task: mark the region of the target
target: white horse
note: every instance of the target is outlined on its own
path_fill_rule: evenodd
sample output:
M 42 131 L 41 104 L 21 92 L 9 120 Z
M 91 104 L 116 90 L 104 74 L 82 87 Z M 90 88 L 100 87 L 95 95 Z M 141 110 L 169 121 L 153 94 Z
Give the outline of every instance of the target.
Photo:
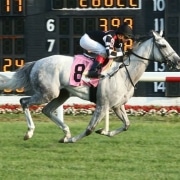
M 171 47 L 168 42 L 157 33 L 152 30 L 152 35 L 145 40 L 136 44 L 129 56 L 124 62 L 125 65 L 113 74 L 101 78 L 98 85 L 96 97 L 97 97 L 96 108 L 92 117 L 87 127 L 84 132 L 76 136 L 72 137 L 69 127 L 60 119 L 54 113 L 56 109 L 66 101 L 69 97 L 76 96 L 89 101 L 89 92 L 90 88 L 87 86 L 74 87 L 69 85 L 70 73 L 73 61 L 73 57 L 58 55 L 47 57 L 34 62 L 27 63 L 14 74 L 12 78 L 8 78 L 4 76 L 0 75 L 0 89 L 7 89 L 5 88 L 15 89 L 24 87 L 26 91 L 30 90 L 34 95 L 20 99 L 21 105 L 24 111 L 28 127 L 28 130 L 23 138 L 26 140 L 32 137 L 35 127 L 29 110 L 29 106 L 35 104 L 41 104 L 48 103 L 43 109 L 42 112 L 58 126 L 62 129 L 65 135 L 58 142 L 70 143 L 75 142 L 86 136 L 90 135 L 95 129 L 97 125 L 103 118 L 108 110 L 112 108 L 119 119 L 123 122 L 123 126 L 117 129 L 108 132 L 104 130 L 98 131 L 98 133 L 108 136 L 113 136 L 127 130 L 130 124 L 124 105 L 133 95 L 134 91 L 134 87 L 146 69 L 150 61 L 156 61 L 161 63 L 165 63 L 174 68 L 180 69 L 180 58 Z

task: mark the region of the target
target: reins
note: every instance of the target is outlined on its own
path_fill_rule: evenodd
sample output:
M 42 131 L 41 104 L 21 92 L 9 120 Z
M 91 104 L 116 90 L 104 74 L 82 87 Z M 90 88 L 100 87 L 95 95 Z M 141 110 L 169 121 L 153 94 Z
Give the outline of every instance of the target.
M 141 56 L 140 56 L 132 51 L 130 49 L 130 53 L 139 58 L 142 59 L 150 61 L 154 61 L 156 60 L 146 58 Z
M 132 54 L 137 57 L 141 59 L 147 60 L 150 61 L 156 61 L 154 58 L 152 59 L 147 58 L 140 56 L 132 51 L 130 48 L 129 51 L 128 49 L 129 54 Z M 153 45 L 152 49 L 154 49 L 155 39 L 154 37 L 153 39 Z M 129 57 L 130 60 L 130 55 Z M 154 54 L 153 53 L 153 55 L 154 55 Z M 158 62 L 158 61 L 157 60 L 157 62 Z
M 131 49 L 128 49 L 128 53 L 129 63 L 128 65 L 126 63 L 125 65 L 124 60 L 122 63 L 119 67 L 119 69 L 123 67 L 125 67 L 127 73 L 130 81 L 133 87 L 135 88 L 135 86 L 133 82 L 129 72 L 127 68 L 127 66 L 129 66 L 130 64 L 131 59 L 130 58 L 131 53 L 132 54 L 137 57 L 141 59 L 147 60 L 150 61 L 155 61 L 154 58 L 152 59 L 147 58 L 140 56 L 132 51 Z M 155 40 L 153 37 L 153 45 L 152 49 L 154 49 L 154 46 Z M 153 55 L 154 57 L 154 54 Z
M 129 78 L 130 81 L 133 87 L 135 88 L 135 86 L 132 80 L 129 72 L 127 68 L 127 66 L 128 66 L 130 65 L 130 60 L 131 62 L 130 56 L 131 54 L 141 59 L 149 61 L 158 62 L 160 61 L 156 61 L 154 57 L 154 53 L 153 52 L 152 54 L 153 58 L 151 59 L 140 56 L 134 52 L 130 49 L 128 51 L 127 57 L 128 55 L 129 63 L 129 64 L 125 64 L 124 61 L 122 63 L 119 67 L 120 70 L 121 68 L 125 67 L 125 69 Z M 172 52 L 165 57 L 164 58 L 165 60 L 160 63 L 164 63 L 163 62 L 168 64 L 168 57 L 172 56 L 171 55 L 175 53 L 174 51 Z M 158 44 L 156 44 L 155 40 L 154 36 L 153 39 L 152 51 L 154 52 L 154 47 L 155 43 L 158 47 Z M 110 76 L 110 77 L 114 75 L 118 70 L 113 73 L 108 75 Z M 161 48 L 160 46 L 159 48 Z
M 135 88 L 135 86 L 132 80 L 128 70 L 127 67 L 129 65 L 125 65 L 123 61 L 123 63 L 125 68 L 131 83 L 134 88 Z M 130 60 L 130 55 L 129 57 L 129 62 Z

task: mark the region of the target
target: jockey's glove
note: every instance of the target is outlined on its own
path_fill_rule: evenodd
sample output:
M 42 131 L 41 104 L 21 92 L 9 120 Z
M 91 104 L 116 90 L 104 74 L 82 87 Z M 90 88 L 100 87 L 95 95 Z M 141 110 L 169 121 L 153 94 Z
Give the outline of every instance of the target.
M 124 56 L 123 55 L 123 54 L 121 50 L 119 53 L 118 51 L 116 57 Z

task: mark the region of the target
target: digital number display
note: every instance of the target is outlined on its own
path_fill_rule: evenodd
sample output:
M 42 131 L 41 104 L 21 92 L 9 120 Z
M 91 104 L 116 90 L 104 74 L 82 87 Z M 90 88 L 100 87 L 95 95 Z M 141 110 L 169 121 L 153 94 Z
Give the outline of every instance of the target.
M 24 27 L 24 17 L 18 16 L 12 17 L 14 16 L 1 16 L 0 19 L 0 71 L 3 72 L 15 71 L 18 68 L 22 67 L 25 63 L 25 46 Z M 23 93 L 23 90 L 21 89 L 16 90 L 15 92 L 11 90 L 5 88 L 4 93 L 8 94 L 9 93 Z
M 180 36 L 179 29 L 180 11 L 179 0 L 0 0 L 0 71 L 14 71 L 28 61 L 34 61 L 41 58 L 57 54 L 72 56 L 83 53 L 84 50 L 80 47 L 79 40 L 83 34 L 89 31 L 99 30 L 106 31 L 115 29 L 124 22 L 128 22 L 132 28 L 135 35 L 145 35 L 152 29 L 159 32 L 163 29 L 165 37 L 179 55 L 180 49 Z M 135 96 L 164 97 L 166 90 L 166 86 L 164 82 L 153 82 L 149 83 L 141 82 L 138 85 L 138 90 L 135 90 Z M 158 63 L 150 63 L 146 71 L 153 71 L 162 72 L 166 71 L 165 67 Z M 132 39 L 124 45 L 124 50 L 131 48 L 133 44 Z M 13 92 L 8 90 L 6 93 L 16 93 L 20 91 Z
M 5 72 L 14 71 L 19 68 L 23 66 L 25 64 L 25 60 L 22 58 L 18 58 L 14 59 L 7 57 L 2 59 L 2 63 L 1 65 L 2 69 L 0 71 Z M 13 91 L 10 89 L 4 89 L 4 91 L 3 92 L 7 94 L 16 93 L 23 93 L 24 91 L 22 87 L 21 89 L 17 89 L 14 91 Z
M 10 58 L 3 58 L 2 67 L 3 68 L 2 71 L 5 72 L 10 71 L 14 71 L 19 68 L 23 66 L 25 63 L 23 58 L 18 58 L 14 59 Z
M 82 35 L 88 31 L 99 30 L 106 31 L 118 28 L 119 26 L 125 22 L 128 22 L 131 28 L 133 29 L 134 21 L 132 17 L 110 17 L 102 16 L 100 17 L 88 17 L 84 18 L 80 17 L 70 18 L 69 17 L 65 18 L 59 18 L 59 34 L 62 35 L 68 35 L 70 31 L 71 26 L 72 26 L 73 34 L 76 35 Z
M 78 8 L 82 10 L 85 9 L 111 9 L 116 10 L 125 8 L 126 9 L 140 9 L 141 7 L 141 0 L 102 0 L 104 1 L 100 0 L 52 0 L 52 9 L 59 9 L 57 10 L 63 9 L 67 9 L 69 10 Z
M 0 3 L 0 16 L 15 15 L 25 15 L 25 0 L 1 0 Z
M 83 53 L 83 49 L 80 47 L 79 42 L 80 39 L 83 34 L 89 31 L 99 30 L 106 31 L 115 29 L 125 22 L 128 22 L 132 29 L 133 29 L 134 25 L 134 21 L 133 17 L 125 17 L 115 16 L 117 17 L 104 16 L 94 17 L 90 16 L 84 17 L 79 16 L 73 17 L 69 16 L 67 17 L 63 17 L 58 19 L 57 22 L 53 19 L 48 19 L 46 22 L 46 28 L 47 32 L 52 33 L 56 30 L 58 26 L 59 30 L 58 31 L 59 33 L 57 37 L 59 36 L 59 45 L 58 43 L 59 50 L 59 54 L 69 55 L 74 54 Z M 49 52 L 53 51 L 54 47 L 57 43 L 55 43 L 56 39 L 47 39 L 47 42 L 46 47 L 48 52 Z M 133 44 L 132 40 L 129 40 L 124 46 L 124 50 L 131 48 Z
M 23 58 L 22 59 L 20 58 L 15 59 L 9 58 L 3 58 L 3 60 L 2 64 L 3 70 L 2 70 L 3 72 L 14 71 L 19 68 L 22 67 L 25 63 L 25 62 Z M 4 89 L 4 93 L 11 93 L 14 92 L 10 89 Z M 22 93 L 24 92 L 23 88 L 21 89 L 16 89 L 16 93 Z

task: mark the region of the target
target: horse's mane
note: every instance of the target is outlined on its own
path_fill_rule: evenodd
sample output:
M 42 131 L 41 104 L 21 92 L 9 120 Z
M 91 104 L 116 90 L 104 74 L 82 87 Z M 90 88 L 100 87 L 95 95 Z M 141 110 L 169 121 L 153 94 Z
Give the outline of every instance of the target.
M 127 50 L 128 54 L 130 55 L 132 51 L 135 52 L 139 47 L 142 43 L 149 39 L 153 37 L 152 32 L 149 33 L 145 35 L 138 35 L 134 36 L 133 40 L 134 42 L 133 43 L 133 47 L 132 48 Z M 124 56 L 123 59 L 124 62 L 127 58 L 127 56 Z M 121 63 L 122 60 L 118 58 L 117 59 L 116 61 L 120 61 Z
M 132 49 L 135 50 L 144 42 L 149 39 L 152 38 L 152 34 L 148 34 L 146 35 L 136 35 L 133 40 L 134 40 L 133 46 Z

